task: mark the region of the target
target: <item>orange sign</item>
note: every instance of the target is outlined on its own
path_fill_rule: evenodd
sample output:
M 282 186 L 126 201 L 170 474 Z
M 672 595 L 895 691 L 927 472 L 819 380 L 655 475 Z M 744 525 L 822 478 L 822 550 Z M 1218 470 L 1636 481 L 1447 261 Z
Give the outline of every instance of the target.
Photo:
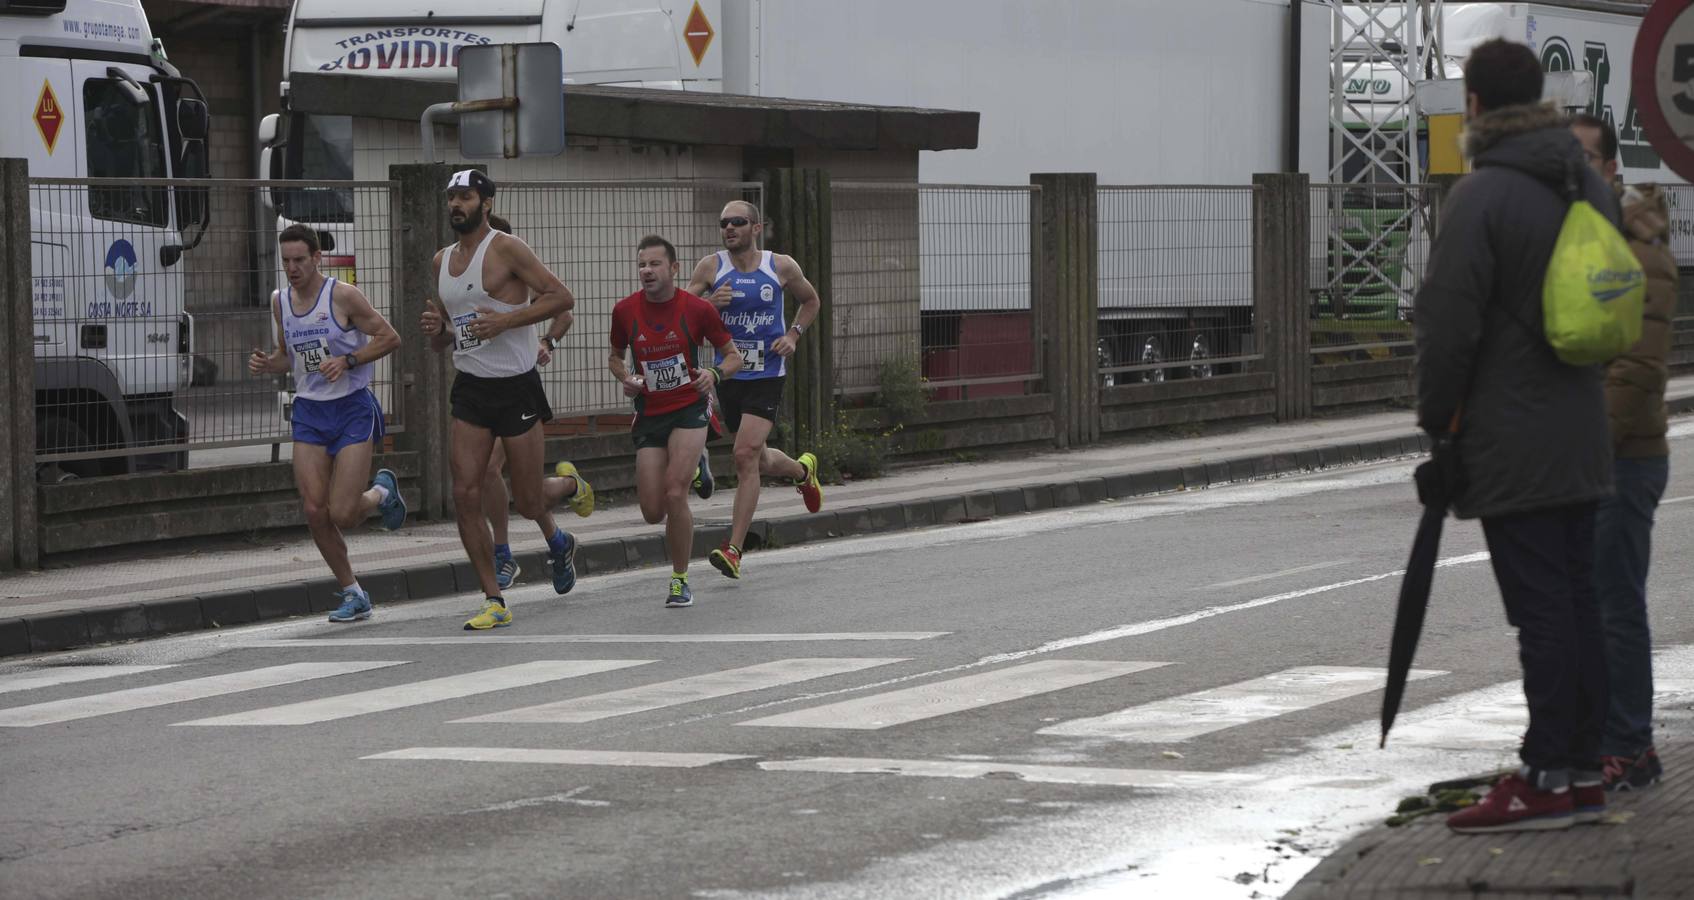
M 697 67 L 702 63 L 703 58 L 715 35 L 713 28 L 699 4 L 695 1 L 692 11 L 685 24 L 685 41 L 691 52 Z
M 55 149 L 56 141 L 62 126 L 64 117 L 49 81 L 44 81 L 43 87 L 34 111 L 34 121 L 50 155 Z

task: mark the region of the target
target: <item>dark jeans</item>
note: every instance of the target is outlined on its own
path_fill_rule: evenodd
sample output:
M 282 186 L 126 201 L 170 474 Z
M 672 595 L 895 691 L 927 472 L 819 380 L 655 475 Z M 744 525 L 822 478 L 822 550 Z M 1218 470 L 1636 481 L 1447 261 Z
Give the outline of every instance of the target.
M 1602 755 L 1636 756 L 1653 745 L 1651 644 L 1646 599 L 1653 518 L 1668 481 L 1668 458 L 1616 458 L 1614 468 L 1616 495 L 1599 506 L 1596 520 L 1594 581 L 1604 626 L 1610 695 L 1601 748 Z
M 1592 582 L 1596 505 L 1583 504 L 1483 520 L 1482 525 L 1509 622 L 1518 629 L 1519 652 L 1530 721 L 1520 752 L 1523 762 L 1539 775 L 1546 772 L 1558 783 L 1571 770 L 1599 772 L 1599 751 L 1607 700 L 1604 645 L 1599 610 Z

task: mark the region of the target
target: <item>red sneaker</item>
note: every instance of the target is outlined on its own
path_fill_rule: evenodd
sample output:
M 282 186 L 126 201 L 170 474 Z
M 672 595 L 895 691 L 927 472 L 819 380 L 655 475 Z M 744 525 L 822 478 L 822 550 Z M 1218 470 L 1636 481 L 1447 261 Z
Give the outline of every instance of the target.
M 1550 791 L 1536 789 L 1519 775 L 1513 774 L 1501 779 L 1483 800 L 1476 805 L 1459 811 L 1448 817 L 1447 824 L 1453 831 L 1466 834 L 1564 829 L 1570 827 L 1575 821 L 1572 790 Z

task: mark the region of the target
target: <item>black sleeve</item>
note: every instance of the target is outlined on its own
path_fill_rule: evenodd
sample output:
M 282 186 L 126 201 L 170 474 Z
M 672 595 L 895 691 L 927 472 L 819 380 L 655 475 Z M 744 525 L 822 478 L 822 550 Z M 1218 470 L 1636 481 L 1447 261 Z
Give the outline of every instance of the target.
M 1439 228 L 1431 249 L 1426 276 L 1414 300 L 1414 333 L 1416 348 L 1417 421 L 1420 428 L 1432 434 L 1447 431 L 1468 390 L 1483 326 L 1483 316 L 1494 281 L 1495 260 L 1484 180 L 1474 175 L 1458 183 L 1442 208 Z

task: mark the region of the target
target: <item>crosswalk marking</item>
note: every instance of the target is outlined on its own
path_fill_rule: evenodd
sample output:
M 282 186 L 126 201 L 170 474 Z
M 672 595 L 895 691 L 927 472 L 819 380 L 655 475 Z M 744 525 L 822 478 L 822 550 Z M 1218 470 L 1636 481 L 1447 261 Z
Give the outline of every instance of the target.
M 311 724 L 454 699 L 647 664 L 653 660 L 546 660 L 520 664 L 255 710 L 247 712 L 177 723 L 186 726 L 266 726 Z
M 749 633 L 745 634 L 705 633 L 655 634 L 543 634 L 493 635 L 464 637 L 452 636 L 381 637 L 290 639 L 282 638 L 249 640 L 238 645 L 247 648 L 453 645 L 469 647 L 508 644 L 638 643 L 747 643 L 865 641 L 923 641 L 945 636 L 952 633 L 943 631 L 916 632 Z
M 168 665 L 77 665 L 25 670 L 9 675 L 0 675 L 0 694 L 142 673 L 172 667 Z
M 1223 787 L 1250 784 L 1264 780 L 1261 776 L 1221 772 L 1194 772 L 945 760 L 819 757 L 805 759 L 759 762 L 757 767 L 766 771 L 838 774 L 884 774 L 929 777 L 1005 779 L 1021 781 L 1142 788 Z
M 578 723 L 625 715 L 773 687 L 906 661 L 900 658 L 801 658 L 786 659 L 556 702 L 456 720 L 461 723 Z
M 1412 746 L 1458 750 L 1517 749 L 1530 720 L 1520 680 L 1491 686 L 1468 695 L 1464 707 L 1459 710 L 1397 724 L 1387 739 L 1389 748 Z M 1654 678 L 1654 706 L 1659 707 L 1694 696 L 1694 679 L 1672 678 Z
M 747 721 L 738 725 L 874 730 L 1050 692 L 1167 665 L 1162 662 L 1120 662 L 1073 660 L 1045 660 Z
M 1038 734 L 1105 738 L 1128 742 L 1178 742 L 1251 722 L 1266 719 L 1381 689 L 1386 681 L 1386 670 L 1374 668 L 1312 666 L 1287 669 L 1262 677 L 1137 706 L 1100 716 L 1072 720 L 1039 730 Z M 1412 670 L 1410 680 L 1421 680 L 1446 673 L 1432 670 Z
M 33 727 L 195 700 L 394 666 L 405 665 L 404 660 L 296 663 L 220 674 L 199 678 L 0 710 L 0 727 Z
M 701 753 L 618 751 L 484 747 L 416 747 L 361 757 L 366 760 L 418 760 L 525 763 L 534 764 L 672 768 L 694 768 L 728 761 L 754 758 L 742 755 Z

